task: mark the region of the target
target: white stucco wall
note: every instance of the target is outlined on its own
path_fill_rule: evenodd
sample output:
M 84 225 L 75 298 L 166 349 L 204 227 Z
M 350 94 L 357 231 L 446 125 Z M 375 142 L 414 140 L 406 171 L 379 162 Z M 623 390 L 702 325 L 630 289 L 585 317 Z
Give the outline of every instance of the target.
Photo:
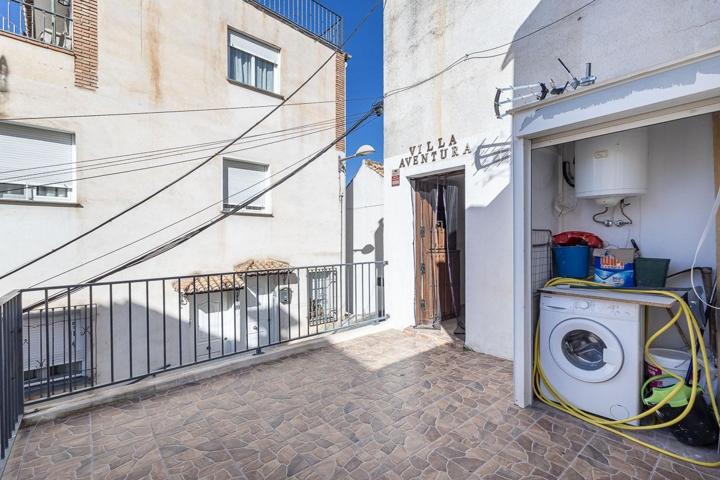
M 513 314 L 513 199 L 509 167 L 504 163 L 486 170 L 478 168 L 477 158 L 458 159 L 401 169 L 401 186 L 390 187 L 390 173 L 411 146 L 453 134 L 459 139 L 473 139 L 473 145 L 508 142 L 513 134 L 508 118 L 498 121 L 491 110 L 495 87 L 551 80 L 564 81 L 567 75 L 557 61 L 558 56 L 580 77 L 584 72 L 584 62 L 591 62 L 599 84 L 718 46 L 717 32 L 720 10 L 716 1 L 655 2 L 650 9 L 645 3 L 599 0 L 582 11 L 527 38 L 521 38 L 587 2 L 550 0 L 514 2 L 512 7 L 492 1 L 443 1 L 433 2 L 388 0 L 385 10 L 385 91 L 391 91 L 435 74 L 465 54 L 490 49 L 477 55 L 492 57 L 467 61 L 433 80 L 385 100 L 386 201 L 386 257 L 390 263 L 388 271 L 388 311 L 399 325 L 413 324 L 414 295 L 411 191 L 408 178 L 454 167 L 465 169 L 467 185 L 466 204 L 466 239 L 467 345 L 471 348 L 507 358 L 512 358 Z M 565 120 L 552 107 L 536 117 L 542 123 Z M 526 115 L 522 125 L 532 129 L 533 115 Z M 509 48 L 491 48 L 517 39 Z
M 361 167 L 346 188 L 345 205 L 346 243 L 345 242 L 346 263 L 380 262 L 384 261 L 384 191 L 383 176 L 374 171 L 363 162 Z M 354 271 L 348 270 L 346 277 L 349 292 L 353 292 L 362 286 L 363 282 L 368 283 L 361 277 L 369 271 L 383 277 L 383 266 L 374 267 L 368 266 L 363 269 Z M 366 293 L 370 305 L 381 305 L 382 298 L 378 298 L 377 289 L 372 289 Z M 350 309 L 354 307 L 353 302 L 357 304 L 356 294 L 349 294 L 347 298 Z
M 347 262 L 370 262 L 383 260 L 383 231 L 384 189 L 383 176 L 377 173 L 363 163 L 363 164 L 347 187 L 345 199 L 347 226 Z

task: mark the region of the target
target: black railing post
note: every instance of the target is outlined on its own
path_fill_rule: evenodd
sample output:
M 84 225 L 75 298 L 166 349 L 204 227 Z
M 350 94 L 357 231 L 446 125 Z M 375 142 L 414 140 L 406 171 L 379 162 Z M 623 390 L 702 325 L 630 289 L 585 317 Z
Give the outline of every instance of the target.
M 261 320 L 260 307 L 259 277 L 259 273 L 255 273 L 255 279 L 256 309 L 256 323 L 255 327 L 257 332 L 257 342 L 256 349 L 254 355 L 259 355 L 264 353 L 261 348 L 260 325 Z
M 95 385 L 96 368 L 95 365 L 95 354 L 94 350 L 95 346 L 94 333 L 94 317 L 93 313 L 94 309 L 93 300 L 93 289 L 91 285 L 89 289 L 90 323 L 89 329 L 90 341 L 90 385 L 93 386 Z
M 24 406 L 23 351 L 23 313 L 21 292 L 13 292 L 0 298 L 0 469 L 8 456 L 11 442 L 23 413 Z
M 249 350 L 249 341 L 250 337 L 249 326 L 249 320 L 248 316 L 249 312 L 248 305 L 248 289 L 247 272 L 243 273 L 244 290 L 244 294 L 245 298 L 244 297 L 245 323 L 245 348 Z
M 109 311 L 110 333 L 109 337 L 110 341 L 110 362 L 111 366 L 110 371 L 111 383 L 114 383 L 115 379 L 114 370 L 114 314 L 113 289 L 113 285 L 111 282 L 109 285 Z
M 128 331 L 129 339 L 128 337 L 129 355 L 129 378 L 133 378 L 133 349 L 132 310 L 132 283 L 128 281 Z
M 221 357 L 225 357 L 225 347 L 224 324 L 224 293 L 225 291 L 223 281 L 223 276 L 221 273 L 220 278 L 219 294 L 220 298 L 220 328 L 221 350 Z
M 167 326 L 166 319 L 167 321 L 166 312 L 166 283 L 164 278 L 161 285 L 162 289 L 162 304 L 163 302 L 162 311 L 162 321 L 163 352 L 163 363 L 162 368 L 163 370 L 167 368 Z
M 146 373 L 149 374 L 150 372 L 150 322 L 149 317 L 150 309 L 149 286 L 149 281 L 145 280 L 146 306 Z
M 179 352 L 179 365 L 182 366 L 183 364 L 182 339 L 182 296 L 183 288 L 181 282 L 181 278 L 177 277 L 178 305 L 178 342 Z
M 44 291 L 44 303 L 45 325 L 46 334 L 45 338 L 46 346 L 46 358 L 44 359 L 45 363 L 46 371 L 46 380 L 47 398 L 51 398 L 51 372 L 50 349 L 50 337 L 49 314 L 49 306 L 48 291 L 46 288 Z
M 69 364 L 68 371 L 69 387 L 69 391 L 72 392 L 73 390 L 73 351 L 75 347 L 75 343 L 77 343 L 73 341 L 74 334 L 72 326 L 72 321 L 71 314 L 72 310 L 71 295 L 71 291 L 69 287 L 67 290 L 67 321 L 68 343 L 68 356 Z
M 206 280 L 207 282 L 207 332 L 208 344 L 207 349 L 208 355 L 208 359 L 212 358 L 211 333 L 211 289 L 212 291 L 210 280 L 210 276 L 208 275 Z
M 192 308 L 193 314 L 192 324 L 193 328 L 193 344 L 194 358 L 194 362 L 197 363 L 197 331 L 198 319 L 197 321 L 198 311 L 196 297 L 197 297 L 196 293 L 197 289 L 196 280 L 197 276 L 193 276 L 193 304 Z
M 236 276 L 236 272 L 232 272 L 232 282 L 233 287 L 232 291 L 233 307 L 233 352 L 237 354 L 237 293 Z

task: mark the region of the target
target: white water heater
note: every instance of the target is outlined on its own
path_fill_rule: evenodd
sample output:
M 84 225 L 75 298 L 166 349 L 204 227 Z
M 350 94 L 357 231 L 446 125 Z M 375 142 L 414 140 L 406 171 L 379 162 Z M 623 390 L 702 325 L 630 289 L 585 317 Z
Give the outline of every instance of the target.
M 575 146 L 575 193 L 577 198 L 595 199 L 598 204 L 608 207 L 616 206 L 622 198 L 645 195 L 647 188 L 648 140 L 646 128 L 642 128 L 578 141 Z

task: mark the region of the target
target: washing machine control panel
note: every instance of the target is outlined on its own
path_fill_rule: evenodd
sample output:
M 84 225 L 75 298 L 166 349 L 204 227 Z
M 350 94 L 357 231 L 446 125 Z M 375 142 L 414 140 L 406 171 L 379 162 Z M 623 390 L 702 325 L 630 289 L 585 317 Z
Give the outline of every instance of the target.
M 597 315 L 619 318 L 623 318 L 630 319 L 637 318 L 637 305 L 611 302 L 595 302 L 593 312 Z
M 542 298 L 542 308 L 547 310 L 577 314 L 592 314 L 596 316 L 623 319 L 630 319 L 637 318 L 639 305 L 626 303 L 610 301 L 602 301 L 580 298 L 574 298 L 567 296 L 547 295 Z
M 593 303 L 589 301 L 583 300 L 575 300 L 573 306 L 576 311 L 589 311 L 593 308 Z

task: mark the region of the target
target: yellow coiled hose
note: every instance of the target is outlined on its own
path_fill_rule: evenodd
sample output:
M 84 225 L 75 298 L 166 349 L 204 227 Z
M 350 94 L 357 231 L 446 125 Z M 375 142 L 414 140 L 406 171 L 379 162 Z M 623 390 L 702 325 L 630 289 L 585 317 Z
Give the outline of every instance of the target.
M 540 360 L 539 338 L 540 322 L 537 323 L 534 343 L 533 390 L 538 399 L 550 406 L 567 413 L 572 416 L 672 458 L 705 467 L 716 468 L 720 467 L 720 462 L 706 462 L 683 456 L 640 440 L 620 430 L 647 430 L 669 427 L 683 420 L 690 412 L 697 396 L 698 388 L 697 342 L 705 366 L 704 371 L 715 419 L 720 426 L 720 413 L 718 409 L 709 368 L 709 363 L 700 328 L 689 306 L 677 293 L 662 290 L 614 289 L 614 291 L 663 295 L 670 297 L 677 301 L 680 307 L 677 314 L 647 340 L 644 347 L 645 357 L 649 363 L 657 368 L 662 369 L 649 352 L 650 347 L 656 339 L 678 322 L 680 318 L 684 317 L 689 331 L 692 361 L 692 373 L 691 394 L 688 404 L 680 415 L 673 419 L 664 423 L 648 425 L 627 425 L 626 423 L 651 416 L 670 401 L 684 387 L 685 379 L 671 373 L 667 374 L 678 380 L 674 389 L 655 406 L 637 415 L 619 420 L 611 420 L 593 415 L 578 408 L 562 397 L 547 379 Z M 590 281 L 567 278 L 555 278 L 546 283 L 547 287 L 562 285 L 587 286 L 607 286 Z M 545 398 L 540 387 L 541 381 L 556 400 Z

